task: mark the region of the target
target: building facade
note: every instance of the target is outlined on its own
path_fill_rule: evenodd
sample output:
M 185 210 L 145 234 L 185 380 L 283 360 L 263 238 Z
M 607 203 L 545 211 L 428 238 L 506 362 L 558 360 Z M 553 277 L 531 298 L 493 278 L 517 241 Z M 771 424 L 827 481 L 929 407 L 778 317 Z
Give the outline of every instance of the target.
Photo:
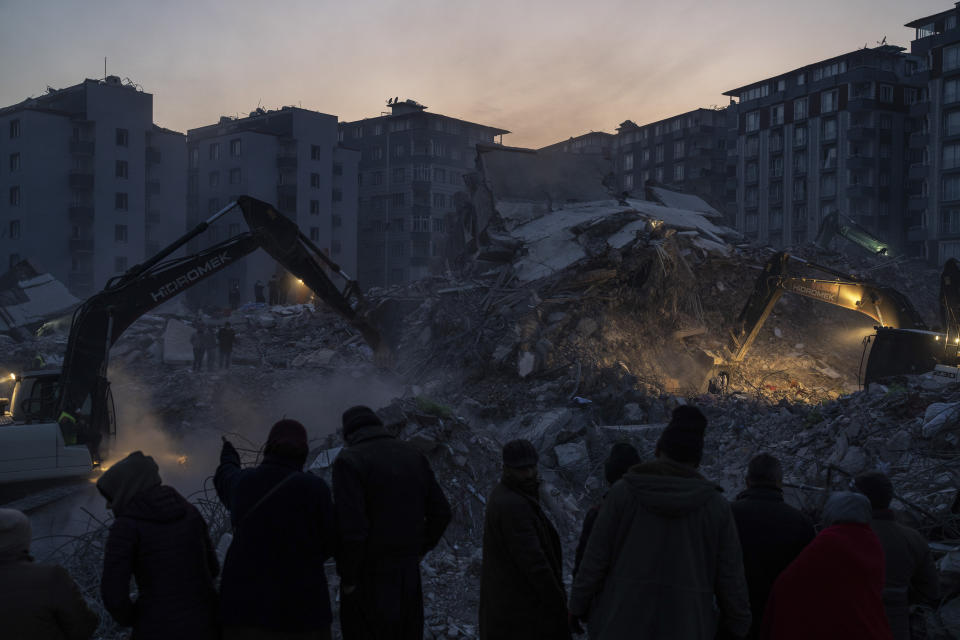
M 921 97 L 922 84 L 914 71 L 917 60 L 898 47 L 885 45 L 858 50 L 750 84 L 724 93 L 737 99 L 736 145 L 730 159 L 735 165 L 736 197 L 735 226 L 752 240 L 782 247 L 814 240 L 823 217 L 834 211 L 841 212 L 906 253 L 921 252 L 919 233 L 923 218 L 907 206 L 907 190 L 904 179 L 909 163 L 907 150 L 913 123 L 911 108 Z
M 102 80 L 90 80 L 0 109 L 0 270 L 21 260 L 30 258 L 64 282 L 78 297 L 85 297 L 104 287 L 108 280 L 143 260 L 154 249 L 182 234 L 185 228 L 185 191 L 186 147 L 184 135 L 153 125 L 152 95 L 112 75 Z
M 446 216 L 455 210 L 454 193 L 464 190 L 463 175 L 474 170 L 477 143 L 491 144 L 508 131 L 425 111 L 426 107 L 412 100 L 389 101 L 390 112 L 376 117 L 340 124 L 340 138 L 343 145 L 360 153 L 359 180 L 358 279 L 363 288 L 400 284 L 424 277 L 444 258 Z
M 725 168 L 729 130 L 726 110 L 697 109 L 692 111 L 642 126 L 628 120 L 619 125 L 613 141 L 613 150 L 619 186 L 624 192 L 642 194 L 649 183 L 698 195 L 719 210 L 723 209 L 725 201 Z
M 915 122 L 910 141 L 910 164 L 907 177 L 908 193 L 908 208 L 924 222 L 917 233 L 922 241 L 925 255 L 931 260 L 941 264 L 950 258 L 960 258 L 960 24 L 960 3 L 949 10 L 910 22 L 906 26 L 915 30 L 915 37 L 910 47 L 915 59 L 914 76 L 922 81 L 921 98 L 909 107 Z
M 557 152 L 578 154 L 595 155 L 611 158 L 615 135 L 607 132 L 591 132 L 540 148 L 538 152 Z
M 358 153 L 338 145 L 337 116 L 291 107 L 270 111 L 258 110 L 242 118 L 222 117 L 217 124 L 189 130 L 187 135 L 188 161 L 187 183 L 188 225 L 192 227 L 220 210 L 241 195 L 248 195 L 273 204 L 282 213 L 294 220 L 304 234 L 350 276 L 356 274 L 357 178 Z M 283 279 L 284 270 L 263 251 L 258 251 L 189 290 L 190 300 L 199 305 L 226 306 L 231 287 L 240 287 L 242 302 L 253 301 L 256 281 L 267 285 L 272 275 Z M 191 244 L 190 250 L 195 251 L 229 239 L 248 230 L 238 209 L 221 218 Z M 292 290 L 290 300 L 301 300 L 305 291 Z

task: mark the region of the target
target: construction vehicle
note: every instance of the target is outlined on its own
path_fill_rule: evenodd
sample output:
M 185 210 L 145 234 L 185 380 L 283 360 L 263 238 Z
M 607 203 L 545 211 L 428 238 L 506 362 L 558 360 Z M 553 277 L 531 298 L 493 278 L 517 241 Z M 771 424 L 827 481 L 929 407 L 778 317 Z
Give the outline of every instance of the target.
M 960 267 L 955 259 L 948 261 L 941 276 L 941 319 L 946 328 L 943 332 L 930 330 L 909 299 L 895 289 L 868 282 L 818 264 L 784 253 L 777 253 L 768 260 L 755 284 L 754 290 L 730 332 L 729 353 L 731 362 L 739 362 L 744 358 L 782 293 L 789 292 L 862 313 L 876 321 L 875 333 L 864 340 L 864 354 L 858 374 L 861 383 L 865 385 L 888 376 L 938 371 L 944 376 L 956 371 L 960 346 L 960 324 L 957 316 L 960 300 Z
M 106 456 L 116 429 L 112 392 L 106 375 L 109 349 L 135 320 L 190 287 L 215 274 L 260 248 L 313 291 L 317 297 L 347 319 L 362 335 L 381 363 L 390 357 L 377 329 L 366 319 L 366 304 L 355 282 L 302 233 L 295 223 L 264 202 L 242 195 L 151 258 L 109 281 L 103 290 L 83 302 L 74 312 L 62 370 L 47 370 L 11 375 L 16 385 L 0 422 L 0 483 L 89 474 Z M 185 257 L 169 257 L 237 206 L 250 230 Z M 340 291 L 326 273 L 335 273 L 347 283 Z
M 878 238 L 869 231 L 848 217 L 842 216 L 839 212 L 835 211 L 826 216 L 821 223 L 815 242 L 815 246 L 822 251 L 828 251 L 831 243 L 837 236 L 842 237 L 862 248 L 873 255 L 891 258 L 895 256 L 890 244 Z

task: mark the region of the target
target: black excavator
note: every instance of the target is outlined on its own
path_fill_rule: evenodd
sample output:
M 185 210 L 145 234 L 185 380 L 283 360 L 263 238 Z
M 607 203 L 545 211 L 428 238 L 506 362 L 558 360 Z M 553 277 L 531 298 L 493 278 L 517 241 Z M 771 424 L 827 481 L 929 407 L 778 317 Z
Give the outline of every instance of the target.
M 350 322 L 373 350 L 378 363 L 389 363 L 389 351 L 379 332 L 367 318 L 367 305 L 355 282 L 299 229 L 295 223 L 265 202 L 243 195 L 143 263 L 110 280 L 104 289 L 83 302 L 74 312 L 62 370 L 32 372 L 12 377 L 16 380 L 11 405 L 3 417 L 1 434 L 11 434 L 8 444 L 0 436 L 0 482 L 85 474 L 105 456 L 110 437 L 115 431 L 112 396 L 106 375 L 110 348 L 135 320 L 173 297 L 261 248 L 314 292 L 319 299 Z M 186 257 L 169 257 L 238 206 L 249 230 Z M 327 273 L 336 274 L 347 283 L 341 291 Z
M 931 330 L 907 297 L 895 289 L 870 282 L 785 253 L 777 253 L 768 260 L 756 281 L 754 290 L 730 331 L 728 350 L 731 361 L 738 362 L 743 359 L 779 298 L 785 291 L 865 314 L 876 322 L 875 333 L 865 339 L 859 377 L 863 386 L 889 376 L 937 371 L 952 378 L 958 365 L 960 346 L 960 264 L 955 260 L 948 260 L 941 275 L 940 297 L 942 330 Z

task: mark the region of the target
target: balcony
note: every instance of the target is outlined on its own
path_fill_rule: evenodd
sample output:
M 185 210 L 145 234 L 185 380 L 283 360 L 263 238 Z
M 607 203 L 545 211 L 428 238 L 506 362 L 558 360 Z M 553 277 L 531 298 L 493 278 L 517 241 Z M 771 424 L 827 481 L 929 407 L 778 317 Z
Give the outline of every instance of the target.
M 91 140 L 87 140 L 71 139 L 69 143 L 69 149 L 71 153 L 83 155 L 93 155 L 95 150 L 95 143 Z
M 930 174 L 930 166 L 927 164 L 919 163 L 911 164 L 908 170 L 908 178 L 912 180 L 918 180 L 927 179 Z
M 861 111 L 872 110 L 876 103 L 876 99 L 866 96 L 856 96 L 848 99 L 847 108 L 848 111 Z
M 298 160 L 295 153 L 282 153 L 277 155 L 277 167 L 280 169 L 286 169 L 295 170 L 298 165 Z
M 846 189 L 846 195 L 851 198 L 870 198 L 876 195 L 875 187 L 871 185 L 861 184 L 851 184 Z
M 911 134 L 910 133 L 909 144 L 912 147 L 925 147 L 929 144 L 930 140 L 930 136 L 928 132 L 916 132 Z
M 921 117 L 930 114 L 930 105 L 929 101 L 922 101 L 910 105 L 909 110 L 909 115 L 912 117 Z
M 146 149 L 146 162 L 153 164 L 159 164 L 162 159 L 162 155 L 160 151 L 154 147 L 149 147 L 149 145 Z
M 852 141 L 863 141 L 875 139 L 877 134 L 877 130 L 875 126 L 859 125 L 854 125 L 848 131 L 848 139 Z
M 928 197 L 923 195 L 910 195 L 908 198 L 907 205 L 908 211 L 917 212 L 921 212 L 926 210 L 928 205 Z
M 70 187 L 76 189 L 92 189 L 94 185 L 94 175 L 92 171 L 82 170 L 74 170 L 69 172 L 68 177 L 68 182 Z
M 867 169 L 875 167 L 875 159 L 871 157 L 861 156 L 851 156 L 847 158 L 846 164 L 848 169 Z
M 94 242 L 92 239 L 80 238 L 70 238 L 69 245 L 70 250 L 79 253 L 89 253 L 94 251 Z
M 94 208 L 91 206 L 71 206 L 68 211 L 69 217 L 69 221 L 73 224 L 83 225 L 92 224 L 94 220 Z

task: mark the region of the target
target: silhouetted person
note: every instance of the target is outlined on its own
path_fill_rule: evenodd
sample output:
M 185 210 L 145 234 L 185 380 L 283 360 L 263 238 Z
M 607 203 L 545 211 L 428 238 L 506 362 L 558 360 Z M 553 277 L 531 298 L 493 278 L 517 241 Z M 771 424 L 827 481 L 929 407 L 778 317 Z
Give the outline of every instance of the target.
M 105 549 L 101 590 L 104 605 L 118 625 L 133 627 L 133 637 L 139 640 L 178 638 L 182 639 L 213 640 L 219 637 L 217 617 L 217 598 L 214 583 L 219 567 L 205 521 L 197 509 L 173 488 L 162 484 L 157 465 L 153 458 L 136 451 L 106 470 L 96 484 L 114 515 Z M 138 594 L 135 601 L 130 598 L 130 576 L 136 581 Z
M 191 344 L 193 352 L 193 358 L 192 371 L 202 371 L 206 339 L 205 334 L 206 328 L 202 325 L 194 331 L 191 337 Z
M 288 302 L 288 297 L 290 293 L 290 290 L 293 284 L 293 277 L 288 272 L 284 272 L 282 276 L 278 281 L 278 305 L 286 305 Z
M 99 619 L 86 603 L 77 585 L 64 568 L 58 565 L 34 563 L 29 551 L 32 535 L 30 520 L 20 511 L 0 508 L 0 635 L 7 640 L 61 639 L 68 640 L 87 640 L 97 630 Z
M 620 442 L 613 445 L 604 465 L 605 478 L 609 486 L 613 486 L 629 469 L 640 462 L 639 452 L 630 443 Z M 591 532 L 602 503 L 590 507 L 585 517 L 580 537 L 576 548 L 573 574 L 576 575 Z
M 538 453 L 528 440 L 514 440 L 504 445 L 502 454 L 503 476 L 489 496 L 485 510 L 479 612 L 479 636 L 481 640 L 526 640 L 532 638 L 559 640 L 570 638 L 566 612 L 566 594 L 562 576 L 563 569 L 559 536 L 539 504 Z
M 256 303 L 265 303 L 266 301 L 264 295 L 264 286 L 261 280 L 257 280 L 254 285 L 254 295 Z
M 204 351 L 207 361 L 207 367 L 208 371 L 214 371 L 217 365 L 218 347 L 216 331 L 211 327 L 206 327 L 203 333 L 203 345 Z
M 225 438 L 214 482 L 218 496 L 230 513 L 234 536 L 226 556 L 221 584 L 221 613 L 225 640 L 262 638 L 329 639 L 332 616 L 324 563 L 333 553 L 335 546 L 335 528 L 333 506 L 328 486 L 321 478 L 302 471 L 309 451 L 306 431 L 302 424 L 285 418 L 271 428 L 264 450 L 263 460 L 257 467 L 242 469 L 237 449 Z
M 226 322 L 217 332 L 217 340 L 219 352 L 219 367 L 222 369 L 231 367 L 232 351 L 235 342 L 236 332 L 231 326 L 230 322 Z
M 268 281 L 269 304 L 272 306 L 279 304 L 279 283 L 276 274 L 272 274 Z
M 871 508 L 867 498 L 858 493 L 837 492 L 827 500 L 822 517 L 823 530 L 778 577 L 768 600 L 759 636 L 763 640 L 848 640 L 852 639 L 891 640 L 892 636 L 883 606 L 884 562 L 883 550 L 879 540 L 870 528 Z
M 872 511 L 871 528 L 878 538 L 884 550 L 885 564 L 885 582 L 883 594 L 884 605 L 894 638 L 898 640 L 909 640 L 911 636 L 909 608 L 911 604 L 934 604 L 939 597 L 939 577 L 927 542 L 919 532 L 897 522 L 893 512 L 889 507 L 894 495 L 893 484 L 883 472 L 873 471 L 858 476 L 855 481 L 856 488 L 870 500 Z
M 762 452 L 750 461 L 745 481 L 747 487 L 731 505 L 741 546 L 753 620 L 748 638 L 756 638 L 762 621 L 767 599 L 777 577 L 813 539 L 815 534 L 813 523 L 806 515 L 784 502 L 782 487 L 783 477 L 782 468 L 777 458 Z
M 230 289 L 228 295 L 228 299 L 231 310 L 236 310 L 240 305 L 242 295 L 238 284 L 234 284 Z
M 332 474 L 339 535 L 337 569 L 341 579 L 341 626 L 345 640 L 365 639 L 378 640 L 420 640 L 423 635 L 423 604 L 419 560 L 438 544 L 451 518 L 450 507 L 425 456 L 414 447 L 391 436 L 375 413 L 367 407 L 357 406 L 347 410 L 342 417 L 345 446 L 334 460 Z
M 696 470 L 701 461 L 707 420 L 697 408 L 684 405 L 675 409 L 655 448 L 656 460 L 632 467 L 609 492 L 600 510 L 572 588 L 570 607 L 571 627 L 578 632 L 580 620 L 587 619 L 591 638 L 602 640 L 629 638 L 674 638 L 688 640 L 713 640 L 718 626 L 735 637 L 742 637 L 749 631 L 751 616 L 740 546 L 732 513 L 717 486 L 703 478 Z

